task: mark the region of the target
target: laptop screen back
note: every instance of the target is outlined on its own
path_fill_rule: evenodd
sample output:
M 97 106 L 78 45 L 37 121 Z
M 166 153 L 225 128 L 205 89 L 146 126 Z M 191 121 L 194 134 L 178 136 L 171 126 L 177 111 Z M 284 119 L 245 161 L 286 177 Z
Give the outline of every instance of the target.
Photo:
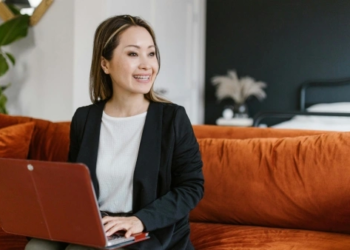
M 2 228 L 7 232 L 32 237 L 92 246 L 101 247 L 106 246 L 106 239 L 101 222 L 99 211 L 94 192 L 88 168 L 84 164 L 72 163 L 49 162 L 28 160 L 8 159 L 0 158 L 0 219 Z

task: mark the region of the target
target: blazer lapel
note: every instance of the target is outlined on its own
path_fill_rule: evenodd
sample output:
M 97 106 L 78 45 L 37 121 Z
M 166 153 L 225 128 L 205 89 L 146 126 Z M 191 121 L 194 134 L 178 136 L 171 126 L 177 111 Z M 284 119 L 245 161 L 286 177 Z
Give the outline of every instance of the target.
M 102 116 L 105 103 L 104 101 L 96 104 L 92 105 L 89 111 L 85 126 L 84 133 L 81 144 L 81 147 L 77 158 L 77 162 L 81 162 L 87 165 L 90 171 L 91 178 L 94 186 L 95 191 L 97 198 L 99 195 L 99 187 L 96 172 L 97 157 L 98 151 L 100 133 L 101 123 Z
M 157 191 L 158 175 L 161 153 L 161 139 L 163 106 L 159 103 L 151 102 L 147 114 L 142 135 L 134 174 L 133 189 L 133 211 L 135 212 L 151 202 L 157 197 Z
M 157 191 L 158 175 L 161 153 L 161 143 L 162 117 L 163 107 L 160 103 L 150 102 L 143 130 L 138 154 L 135 168 L 133 186 L 133 210 L 137 211 L 154 200 L 157 196 Z M 91 106 L 87 119 L 79 153 L 76 161 L 86 164 L 90 171 L 91 177 L 94 187 L 97 198 L 99 195 L 99 187 L 96 173 L 96 169 L 101 123 L 102 116 L 105 102 L 101 102 Z

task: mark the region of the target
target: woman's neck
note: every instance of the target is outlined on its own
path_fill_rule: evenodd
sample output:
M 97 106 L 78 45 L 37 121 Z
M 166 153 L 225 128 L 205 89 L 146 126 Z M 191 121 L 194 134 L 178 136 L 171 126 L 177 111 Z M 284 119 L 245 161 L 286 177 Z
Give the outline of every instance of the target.
M 145 112 L 149 109 L 148 108 L 150 102 L 142 95 L 143 96 L 135 96 L 134 98 L 128 97 L 129 98 L 124 98 L 116 96 L 114 96 L 108 101 L 107 102 L 104 109 L 104 112 L 110 116 L 115 117 L 128 117 L 137 115 Z

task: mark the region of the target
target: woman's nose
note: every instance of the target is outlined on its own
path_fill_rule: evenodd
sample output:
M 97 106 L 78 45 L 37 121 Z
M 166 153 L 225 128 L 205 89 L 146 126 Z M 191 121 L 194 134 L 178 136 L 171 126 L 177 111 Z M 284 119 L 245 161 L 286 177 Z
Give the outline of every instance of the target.
M 149 58 L 141 58 L 141 60 L 139 66 L 140 69 L 150 69 L 151 67 L 151 63 Z
M 142 69 L 150 69 L 151 67 L 149 63 L 140 63 L 139 68 Z

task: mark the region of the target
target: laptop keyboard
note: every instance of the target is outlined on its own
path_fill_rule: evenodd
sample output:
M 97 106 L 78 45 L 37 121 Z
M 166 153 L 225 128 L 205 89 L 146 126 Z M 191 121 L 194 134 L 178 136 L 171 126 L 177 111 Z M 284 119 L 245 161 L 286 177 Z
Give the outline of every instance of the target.
M 133 241 L 134 237 L 126 238 L 122 235 L 120 234 L 112 234 L 114 235 L 110 236 L 107 237 L 108 241 L 108 246 L 113 245 L 129 241 Z

